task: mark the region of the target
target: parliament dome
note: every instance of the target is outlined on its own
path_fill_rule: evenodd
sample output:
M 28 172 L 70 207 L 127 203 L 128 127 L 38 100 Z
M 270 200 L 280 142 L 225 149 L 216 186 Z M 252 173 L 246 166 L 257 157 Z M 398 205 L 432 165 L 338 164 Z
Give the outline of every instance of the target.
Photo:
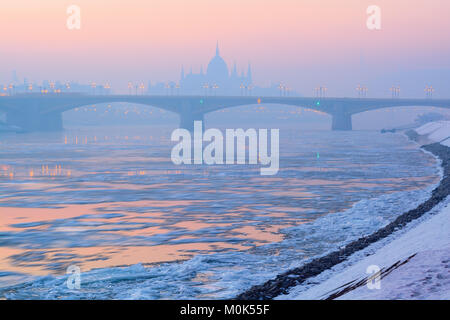
M 228 80 L 229 76 L 228 68 L 226 63 L 220 55 L 218 46 L 217 44 L 216 50 L 216 54 L 211 60 L 208 65 L 207 70 L 207 78 L 211 81 L 221 82 L 224 81 Z

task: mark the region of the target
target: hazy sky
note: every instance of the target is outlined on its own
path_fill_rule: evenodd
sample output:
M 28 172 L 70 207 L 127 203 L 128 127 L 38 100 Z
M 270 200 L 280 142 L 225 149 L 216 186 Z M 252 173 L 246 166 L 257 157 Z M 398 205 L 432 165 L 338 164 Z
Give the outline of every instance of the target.
M 327 85 L 330 95 L 353 95 L 358 82 L 367 83 L 370 93 L 377 95 L 389 94 L 388 88 L 396 82 L 412 94 L 422 95 L 424 83 L 432 82 L 442 96 L 450 78 L 450 17 L 450 0 L 198 0 L 2 0 L 0 7 L 0 27 L 2 31 L 0 53 L 0 83 L 10 80 L 12 70 L 17 70 L 19 77 L 37 81 L 45 79 L 53 80 L 110 81 L 114 88 L 126 90 L 127 81 L 178 80 L 182 64 L 187 72 L 191 66 L 196 73 L 203 64 L 204 69 L 214 53 L 216 41 L 219 41 L 222 55 L 230 68 L 235 60 L 240 70 L 246 69 L 248 62 L 252 62 L 254 82 L 258 85 L 267 85 L 271 82 L 282 81 L 305 95 L 310 95 L 318 84 Z M 366 26 L 368 5 L 378 5 L 381 9 L 381 31 L 370 31 Z M 67 17 L 66 8 L 73 3 L 81 8 L 81 30 L 69 30 L 66 25 Z

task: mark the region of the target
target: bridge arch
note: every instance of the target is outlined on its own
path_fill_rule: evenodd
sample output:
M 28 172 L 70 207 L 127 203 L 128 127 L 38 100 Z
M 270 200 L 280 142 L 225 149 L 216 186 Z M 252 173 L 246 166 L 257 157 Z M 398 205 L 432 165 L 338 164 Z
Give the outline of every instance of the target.
M 12 126 L 21 128 L 26 131 L 54 131 L 63 129 L 63 120 L 62 113 L 73 109 L 102 104 L 127 103 L 160 109 L 169 112 L 178 114 L 178 104 L 172 100 L 168 100 L 162 97 L 156 98 L 151 98 L 139 96 L 135 96 L 131 97 L 127 96 L 78 96 L 74 95 L 70 97 L 56 96 L 46 97 L 39 96 L 39 98 L 29 96 L 19 97 L 15 100 L 9 101 L 8 106 L 3 108 L 0 102 L 0 110 L 4 110 L 6 114 L 6 123 Z
M 382 129 L 406 126 L 411 124 L 422 114 L 429 113 L 450 114 L 450 109 L 441 107 L 427 106 L 397 106 L 393 107 L 379 108 L 365 111 L 354 114 L 352 118 L 354 128 L 358 130 L 380 130 Z
M 143 125 L 165 123 L 171 126 L 178 125 L 179 115 L 172 110 L 167 110 L 163 108 L 159 108 L 148 104 L 114 102 L 112 103 L 101 103 L 89 105 L 81 105 L 68 108 L 62 112 L 62 117 L 64 126 L 82 124 L 97 125 L 101 125 L 105 123 L 117 125 Z
M 275 125 L 281 125 L 298 126 L 302 120 L 302 127 L 304 127 L 306 118 L 311 128 L 314 122 L 318 124 L 323 128 L 327 128 L 327 123 L 331 122 L 331 115 L 319 111 L 312 108 L 290 104 L 273 103 L 267 104 L 263 103 L 259 104 L 252 103 L 250 104 L 245 104 L 229 107 L 223 107 L 205 114 L 205 121 L 208 126 L 223 126 L 223 125 L 244 127 L 253 126 L 258 126 L 271 127 Z

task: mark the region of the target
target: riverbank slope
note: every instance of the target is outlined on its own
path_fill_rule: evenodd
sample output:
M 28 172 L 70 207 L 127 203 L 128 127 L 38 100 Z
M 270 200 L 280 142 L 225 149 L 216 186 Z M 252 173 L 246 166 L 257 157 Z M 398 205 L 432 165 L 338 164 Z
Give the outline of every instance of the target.
M 397 256 L 393 253 L 394 260 L 378 261 L 378 264 L 366 264 L 370 261 L 362 262 L 365 256 L 373 256 L 378 249 L 392 241 L 410 228 L 433 214 L 445 212 L 446 199 L 450 190 L 450 148 L 446 145 L 450 124 L 447 122 L 434 126 L 438 129 L 422 134 L 427 131 L 421 127 L 413 134 L 407 135 L 415 140 L 440 141 L 421 147 L 442 160 L 443 177 L 438 187 L 434 189 L 430 198 L 416 208 L 402 214 L 394 221 L 372 234 L 352 242 L 339 250 L 316 259 L 298 268 L 288 271 L 261 285 L 253 287 L 236 298 L 240 299 L 324 299 L 345 298 L 346 294 L 366 285 L 368 276 L 366 272 L 368 267 L 374 265 L 379 267 L 383 277 L 394 274 L 395 270 L 426 255 L 425 250 L 420 255 L 418 247 L 414 247 L 413 243 L 403 242 L 406 249 L 410 247 L 412 249 L 404 251 L 397 250 Z M 360 268 L 364 265 L 367 267 L 348 273 L 344 271 L 358 262 L 361 262 Z M 446 250 L 447 243 L 435 242 L 436 250 Z M 449 238 L 449 228 L 443 228 L 441 235 L 445 238 Z M 433 241 L 429 245 L 427 250 L 433 250 Z M 412 289 L 410 299 L 419 298 L 414 296 Z M 441 254 L 445 256 L 448 253 L 440 251 L 437 255 Z M 445 267 L 447 262 L 441 261 Z M 411 253 L 415 248 L 417 252 Z M 428 296 L 422 296 L 425 300 Z

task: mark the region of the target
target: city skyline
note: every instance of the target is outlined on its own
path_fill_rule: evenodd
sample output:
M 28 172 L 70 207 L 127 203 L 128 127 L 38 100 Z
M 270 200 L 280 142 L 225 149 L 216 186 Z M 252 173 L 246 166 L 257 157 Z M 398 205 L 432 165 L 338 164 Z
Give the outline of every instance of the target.
M 312 95 L 315 86 L 326 85 L 333 96 L 355 96 L 355 87 L 360 84 L 369 88 L 368 96 L 390 96 L 389 88 L 393 85 L 403 86 L 402 95 L 420 98 L 426 85 L 434 85 L 437 97 L 450 83 L 450 64 L 446 58 L 450 52 L 450 46 L 440 40 L 440 34 L 450 31 L 450 21 L 444 17 L 449 4 L 438 1 L 378 1 L 382 15 L 382 30 L 368 30 L 366 26 L 367 15 L 366 10 L 371 2 L 348 0 L 336 4 L 331 1 L 248 1 L 237 7 L 234 2 L 176 1 L 163 2 L 157 1 L 147 4 L 131 1 L 133 5 L 124 8 L 119 1 L 61 1 L 56 4 L 51 1 L 35 3 L 20 0 L 6 5 L 0 13 L 0 28 L 14 31 L 5 33 L 2 40 L 0 84 L 8 82 L 13 70 L 32 81 L 59 79 L 66 81 L 108 83 L 126 93 L 127 81 L 169 81 L 178 78 L 181 65 L 198 72 L 210 58 L 211 48 L 219 41 L 223 58 L 228 64 L 236 62 L 240 67 L 252 62 L 254 84 L 266 87 L 282 81 L 306 97 Z M 67 30 L 67 6 L 75 4 L 81 8 L 81 30 Z

